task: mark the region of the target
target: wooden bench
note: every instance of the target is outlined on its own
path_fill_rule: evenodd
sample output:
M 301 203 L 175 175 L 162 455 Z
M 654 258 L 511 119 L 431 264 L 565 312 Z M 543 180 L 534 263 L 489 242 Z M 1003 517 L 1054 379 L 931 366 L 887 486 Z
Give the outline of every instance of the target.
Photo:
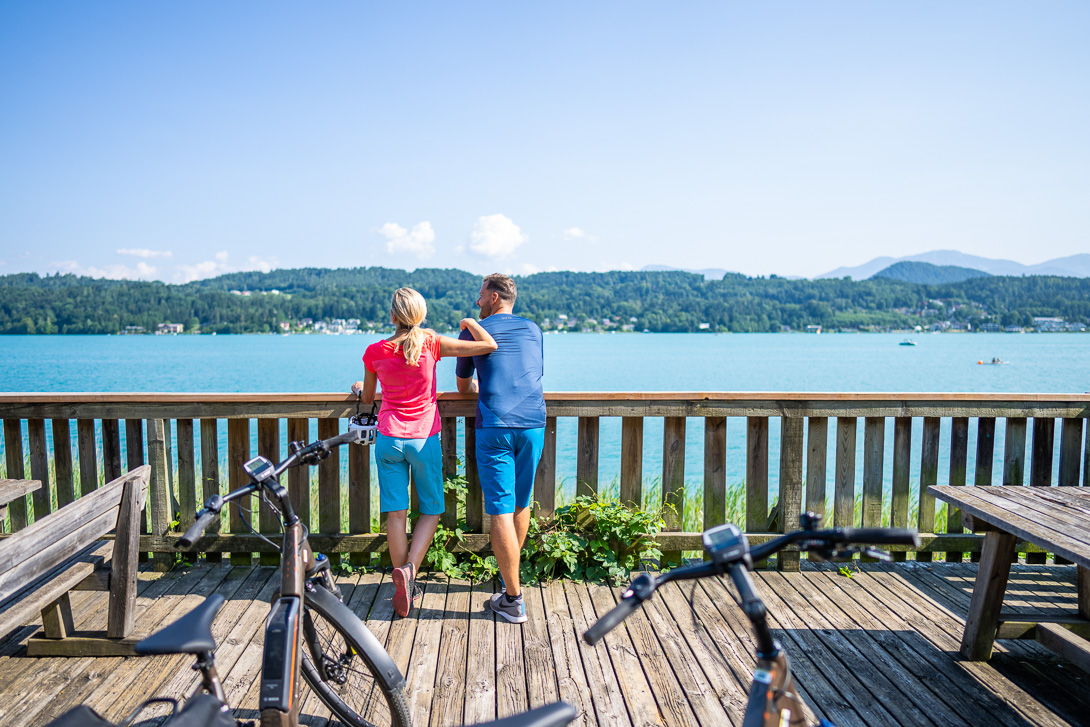
M 37 480 L 13 479 L 0 479 L 0 518 L 3 518 L 7 513 L 8 505 L 19 498 L 23 497 L 27 494 L 41 488 L 42 483 Z
M 40 611 L 45 633 L 28 641 L 28 656 L 103 656 L 132 654 L 138 562 L 140 523 L 151 468 L 145 464 L 0 541 L 0 637 L 32 621 Z M 72 590 L 109 590 L 108 626 L 105 632 L 75 632 L 69 595 Z M 113 541 L 100 542 L 111 530 L 117 530 Z
M 988 487 L 932 486 L 927 490 L 937 498 L 961 509 L 965 528 L 985 534 L 984 542 L 960 651 L 963 658 L 983 662 L 990 658 L 995 638 L 1034 638 L 1081 668 L 1090 671 L 1090 593 L 1090 490 L 1076 487 L 1040 487 L 998 486 Z M 1016 557 L 1016 545 L 1019 540 L 1039 546 L 1074 563 L 1077 570 L 1077 614 L 1035 621 L 1025 616 L 1007 616 L 1000 613 L 1011 566 Z

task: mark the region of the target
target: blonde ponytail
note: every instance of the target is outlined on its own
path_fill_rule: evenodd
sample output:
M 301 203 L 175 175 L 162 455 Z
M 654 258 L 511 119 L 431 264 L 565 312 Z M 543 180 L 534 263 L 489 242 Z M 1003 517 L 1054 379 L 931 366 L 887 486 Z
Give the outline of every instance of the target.
M 413 366 L 417 366 L 428 333 L 419 326 L 426 317 L 427 311 L 426 302 L 420 293 L 411 288 L 403 287 L 394 292 L 390 310 L 391 316 L 399 328 L 390 341 L 401 345 L 406 363 Z

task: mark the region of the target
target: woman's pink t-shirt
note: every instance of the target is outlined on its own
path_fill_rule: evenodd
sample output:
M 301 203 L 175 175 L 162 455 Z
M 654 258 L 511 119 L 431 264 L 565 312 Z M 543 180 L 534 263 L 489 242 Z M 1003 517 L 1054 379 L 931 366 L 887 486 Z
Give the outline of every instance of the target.
M 400 344 L 381 341 L 366 348 L 363 360 L 366 369 L 377 374 L 381 389 L 382 397 L 378 420 L 378 430 L 386 436 L 416 439 L 427 438 L 439 432 L 441 427 L 437 404 L 437 384 L 435 374 L 436 363 L 441 359 L 439 336 L 429 334 L 424 342 L 418 363 L 415 367 L 406 363 Z

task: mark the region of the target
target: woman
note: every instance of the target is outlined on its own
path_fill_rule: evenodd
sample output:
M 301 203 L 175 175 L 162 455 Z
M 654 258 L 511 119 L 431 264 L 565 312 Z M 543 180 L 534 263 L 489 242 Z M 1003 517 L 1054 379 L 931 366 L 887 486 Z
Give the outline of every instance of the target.
M 376 383 L 381 383 L 382 395 L 375 452 L 380 490 L 380 511 L 386 513 L 388 546 L 394 569 L 392 577 L 395 585 L 394 611 L 406 617 L 416 596 L 415 576 L 430 545 L 444 507 L 441 446 L 439 442 L 440 420 L 437 406 L 435 368 L 439 359 L 445 356 L 471 356 L 488 354 L 497 349 L 496 341 L 475 319 L 467 318 L 460 322 L 461 329 L 469 328 L 476 341 L 460 340 L 440 335 L 420 327 L 427 314 L 426 302 L 418 292 L 409 288 L 401 288 L 394 292 L 390 310 L 391 320 L 398 328 L 393 336 L 368 347 L 363 358 L 366 371 L 364 380 L 355 382 L 351 388 L 354 393 L 362 393 L 362 401 L 369 404 L 375 399 Z M 406 523 L 409 506 L 409 470 L 417 487 L 420 515 L 415 527 L 410 551 L 406 534 Z

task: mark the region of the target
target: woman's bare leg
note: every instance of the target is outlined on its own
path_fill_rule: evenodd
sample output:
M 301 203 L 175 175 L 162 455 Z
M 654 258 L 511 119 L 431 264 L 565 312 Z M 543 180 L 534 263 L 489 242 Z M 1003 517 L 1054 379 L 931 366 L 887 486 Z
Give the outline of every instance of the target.
M 411 548 L 406 559 L 414 564 L 415 572 L 419 573 L 425 555 L 430 547 L 440 519 L 440 515 L 420 515 L 413 530 Z
M 392 564 L 395 568 L 405 565 L 408 561 L 408 539 L 406 533 L 407 510 L 388 512 L 386 525 L 388 546 Z

